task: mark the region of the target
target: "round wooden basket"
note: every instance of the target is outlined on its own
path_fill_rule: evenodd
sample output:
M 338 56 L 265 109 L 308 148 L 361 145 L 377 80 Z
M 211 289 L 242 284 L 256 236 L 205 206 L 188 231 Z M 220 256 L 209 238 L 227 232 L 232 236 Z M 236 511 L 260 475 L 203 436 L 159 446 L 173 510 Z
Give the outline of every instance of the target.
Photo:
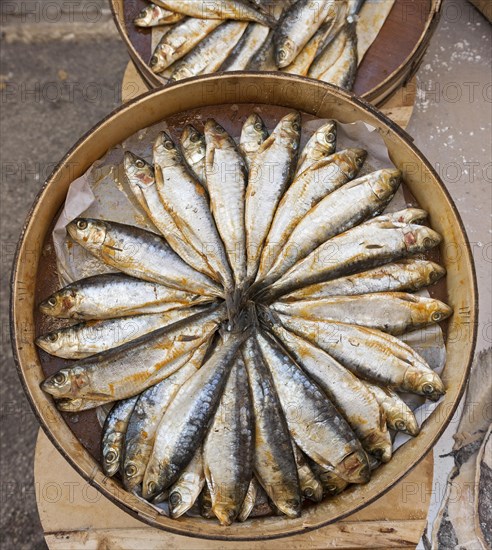
M 353 91 L 357 95 L 378 106 L 395 91 L 406 84 L 413 76 L 418 68 L 439 20 L 442 0 L 396 0 L 390 13 L 376 39 L 370 47 L 358 69 Z M 116 25 L 133 61 L 150 88 L 160 87 L 163 83 L 152 71 L 148 64 L 152 55 L 151 30 L 135 27 L 133 20 L 143 7 L 149 4 L 144 0 L 110 0 L 112 11 Z
M 193 79 L 148 93 L 121 107 L 97 125 L 70 150 L 44 185 L 27 219 L 16 255 L 12 284 L 12 339 L 19 375 L 35 412 L 44 430 L 61 453 L 84 478 L 125 511 L 153 526 L 186 536 L 228 540 L 260 540 L 302 533 L 336 521 L 362 508 L 389 490 L 418 463 L 433 446 L 449 422 L 463 392 L 468 375 L 476 337 L 477 303 L 475 275 L 470 248 L 459 216 L 445 188 L 430 164 L 414 146 L 406 133 L 370 105 L 351 95 L 319 82 L 298 77 L 264 74 L 214 75 Z M 55 407 L 53 400 L 39 388 L 46 369 L 34 344 L 36 321 L 37 291 L 54 272 L 47 259 L 49 238 L 53 222 L 65 200 L 70 183 L 82 174 L 111 148 L 141 129 L 164 119 L 171 121 L 191 109 L 199 109 L 202 114 L 220 109 L 240 108 L 245 104 L 261 106 L 267 112 L 282 108 L 296 109 L 314 117 L 335 119 L 345 123 L 362 121 L 375 127 L 385 141 L 392 160 L 402 172 L 406 185 L 421 206 L 429 212 L 431 225 L 445 237 L 440 249 L 440 261 L 447 269 L 447 300 L 455 312 L 446 331 L 447 363 L 442 377 L 448 391 L 417 437 L 396 451 L 394 459 L 377 469 L 368 485 L 352 487 L 335 498 L 305 509 L 298 520 L 278 516 L 257 518 L 225 528 L 210 520 L 188 517 L 172 520 L 159 514 L 146 504 L 124 490 L 117 480 L 105 477 L 94 453 L 88 451 L 89 426 L 81 437 L 79 424 L 68 421 Z

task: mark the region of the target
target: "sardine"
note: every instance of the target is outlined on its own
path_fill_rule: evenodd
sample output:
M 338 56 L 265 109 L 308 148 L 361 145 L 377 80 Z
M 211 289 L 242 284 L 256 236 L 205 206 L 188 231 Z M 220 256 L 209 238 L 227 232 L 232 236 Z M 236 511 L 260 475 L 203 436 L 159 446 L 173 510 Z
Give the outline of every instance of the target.
M 237 521 L 244 522 L 250 515 L 255 505 L 259 487 L 259 484 L 255 476 L 253 476 L 250 482 L 247 493 L 241 506 L 241 508 L 237 517 Z
M 256 477 L 270 498 L 281 511 L 289 517 L 299 517 L 301 510 L 301 499 L 298 474 L 292 447 L 291 439 L 277 393 L 270 373 L 263 359 L 255 338 L 251 337 L 245 343 L 243 347 L 243 356 L 248 374 L 252 403 L 255 416 L 255 434 L 254 469 Z
M 220 68 L 221 71 L 233 71 L 244 70 L 250 61 L 266 40 L 270 31 L 267 26 L 257 23 L 250 23 L 239 41 L 231 52 Z
M 341 323 L 315 321 L 277 314 L 284 327 L 314 344 L 322 349 L 358 376 L 379 384 L 392 387 L 399 391 L 405 391 L 422 395 L 436 402 L 445 392 L 444 386 L 440 378 L 415 351 L 406 344 L 395 337 L 377 330 Z
M 245 70 L 250 71 L 276 71 L 278 68 L 275 61 L 275 48 L 273 40 L 274 31 L 270 31 L 270 32 L 263 44 L 249 62 Z
M 242 357 L 239 353 L 233 365 L 217 410 L 211 424 L 204 442 L 204 468 L 206 480 L 211 493 L 213 511 L 221 525 L 229 525 L 236 519 L 248 491 L 252 475 L 254 444 L 253 419 L 249 394 L 247 374 Z
M 334 154 L 336 150 L 337 126 L 335 120 L 329 120 L 314 132 L 300 153 L 296 171 L 296 178 L 315 163 L 324 159 L 329 156 Z M 359 150 L 361 157 L 355 168 L 350 168 L 350 170 L 358 171 L 361 167 L 367 155 L 364 150 Z M 344 158 L 340 156 L 340 161 Z M 350 149 L 347 151 L 355 151 Z
M 121 345 L 163 327 L 205 310 L 207 306 L 204 307 L 177 309 L 162 313 L 130 316 L 128 317 L 95 321 L 88 321 L 53 331 L 49 333 L 36 338 L 36 345 L 51 355 L 68 359 L 81 359 Z
M 142 491 L 144 498 L 150 498 L 172 485 L 192 458 L 195 451 L 205 436 L 208 424 L 217 407 L 229 373 L 230 366 L 247 333 L 231 335 L 226 342 L 221 343 L 205 363 L 180 389 L 164 414 L 158 428 L 152 453 L 144 477 Z
M 142 9 L 138 16 L 134 20 L 134 24 L 139 27 L 152 27 L 162 25 L 170 25 L 176 23 L 184 18 L 184 15 L 167 10 L 155 4 L 151 3 L 151 4 Z
M 106 264 L 132 276 L 151 282 L 163 284 L 179 290 L 220 296 L 224 293 L 217 284 L 209 278 L 191 267 L 180 258 L 171 248 L 164 239 L 155 234 L 133 226 L 100 220 L 77 218 L 66 227 L 72 239 Z
M 292 293 L 282 296 L 281 302 L 291 302 L 299 300 L 316 300 L 333 296 L 352 295 L 381 292 L 415 291 L 435 283 L 445 275 L 445 269 L 433 262 L 426 260 L 412 259 L 391 263 L 352 275 L 308 286 Z
M 199 182 L 207 189 L 205 160 L 206 152 L 206 143 L 205 136 L 196 130 L 196 128 L 190 124 L 189 124 L 184 127 L 181 137 L 181 144 L 183 155 L 190 170 Z
M 262 333 L 258 333 L 256 337 L 263 357 L 271 372 L 287 422 L 290 433 L 296 443 L 307 456 L 324 467 L 334 471 L 343 478 L 352 483 L 366 483 L 369 479 L 369 469 L 366 456 L 358 440 L 349 425 L 315 383 L 310 380 L 296 363 L 278 344 Z
M 416 208 L 406 208 L 399 211 L 389 213 L 385 213 L 372 219 L 365 222 L 366 224 L 371 223 L 388 222 L 395 223 L 416 224 L 420 224 L 426 220 L 429 214 L 424 210 Z
M 366 381 L 365 383 L 369 390 L 373 393 L 379 404 L 384 411 L 386 416 L 386 421 L 389 428 L 406 433 L 412 436 L 418 435 L 420 429 L 414 414 L 405 402 L 390 388 L 386 387 L 384 388 Z
M 294 265 L 331 238 L 350 229 L 370 217 L 381 212 L 391 200 L 400 184 L 401 173 L 397 170 L 384 169 L 347 183 L 332 192 L 315 205 L 299 222 L 293 230 L 261 284 L 266 286 L 278 279 Z
M 192 18 L 187 18 L 176 25 L 162 37 L 155 49 L 149 63 L 150 67 L 154 73 L 161 73 L 172 65 L 176 62 L 182 58 L 204 39 L 223 22 L 215 19 L 211 20 Z
M 195 0 L 160 0 L 160 4 L 165 8 L 172 11 L 194 17 L 205 19 L 215 19 L 224 20 L 228 19 L 242 21 L 251 21 L 270 26 L 276 25 L 274 20 L 264 13 L 242 2 L 235 0 L 229 0 L 226 2 L 214 2 Z
M 68 398 L 73 399 L 99 400 L 101 404 L 134 396 L 171 375 L 186 363 L 197 348 L 209 339 L 226 316 L 226 308 L 222 305 L 211 310 L 192 316 L 169 327 L 165 327 L 126 344 L 87 358 L 79 360 L 49 377 L 41 384 L 42 389 L 58 399 Z
M 243 125 L 242 128 L 239 148 L 244 158 L 249 170 L 253 159 L 263 143 L 268 137 L 269 133 L 263 121 L 259 115 L 253 112 L 247 119 Z
M 293 441 L 292 445 L 296 462 L 298 473 L 301 491 L 304 497 L 314 502 L 320 502 L 323 497 L 323 487 L 310 467 L 301 449 Z
M 351 90 L 354 83 L 358 64 L 357 45 L 356 22 L 347 22 L 332 42 L 329 43 L 313 63 L 308 73 L 309 77 L 324 81 L 345 89 Z
M 361 380 L 344 367 L 324 351 L 303 338 L 293 333 L 288 331 L 276 322 L 268 326 L 272 332 L 281 340 L 304 371 L 326 394 L 345 418 L 360 441 L 366 451 L 379 457 L 386 463 L 391 457 L 392 447 L 390 436 L 386 428 L 386 417 L 381 411 L 377 401 Z
M 317 476 L 321 483 L 323 488 L 323 497 L 331 496 L 330 497 L 335 496 L 345 490 L 349 484 L 349 483 L 332 471 L 321 467 L 321 466 L 311 461 L 311 465 L 313 470 Z
M 293 182 L 287 190 L 280 201 L 267 237 L 265 243 L 257 276 L 257 282 L 263 284 L 263 280 L 273 265 L 288 239 L 297 225 L 310 210 L 323 198 L 355 177 L 364 163 L 367 153 L 364 149 L 348 149 L 316 161 L 301 173 Z M 308 160 L 308 156 L 302 163 L 304 165 Z
M 288 66 L 292 62 L 321 25 L 335 19 L 336 15 L 335 2 L 332 0 L 299 0 L 284 14 L 283 18 L 279 23 L 275 32 L 274 40 L 277 65 L 281 68 Z
M 188 511 L 192 507 L 199 496 L 205 483 L 205 478 L 203 464 L 203 455 L 201 445 L 196 451 L 193 457 L 180 475 L 177 480 L 172 486 L 169 491 L 169 502 L 170 514 L 172 518 L 178 518 Z
M 39 310 L 43 313 L 54 317 L 85 320 L 100 319 L 110 319 L 132 315 L 158 313 L 205 303 L 213 301 L 212 297 L 182 291 L 162 285 L 141 280 L 120 273 L 96 275 L 74 282 L 57 291 L 39 305 Z
M 290 181 L 296 162 L 299 144 L 301 129 L 299 113 L 293 112 L 282 118 L 269 138 L 264 141 L 253 160 L 250 169 L 246 197 L 245 220 L 247 239 L 247 253 L 248 257 L 247 274 L 249 282 L 254 280 L 259 264 L 262 249 L 277 207 Z
M 206 37 L 190 52 L 182 59 L 176 63 L 176 67 L 171 76 L 170 81 L 177 81 L 204 73 L 216 72 L 236 45 L 247 28 L 247 23 L 236 21 L 226 21 Z
M 269 300 L 310 284 L 317 283 L 333 279 L 387 263 L 412 254 L 424 252 L 438 245 L 442 240 L 440 235 L 428 227 L 411 224 L 406 224 L 386 222 L 372 222 L 366 224 L 362 224 L 332 238 L 321 245 L 293 267 L 263 293 L 263 299 Z
M 233 286 L 232 278 L 225 250 L 209 207 L 206 191 L 189 173 L 180 154 L 172 140 L 165 132 L 161 132 L 157 138 L 154 147 L 154 154 L 157 190 L 164 206 L 188 241 L 192 246 L 207 258 L 207 262 L 224 286 L 227 293 Z
M 117 402 L 113 407 L 106 418 L 103 428 L 103 434 L 101 446 L 102 450 L 102 467 L 105 475 L 111 477 L 115 475 L 119 470 L 121 466 L 125 436 L 129 420 L 138 397 L 139 396 Z
M 306 300 L 288 303 L 282 302 L 276 302 L 271 305 L 272 309 L 280 313 L 308 319 L 324 321 L 337 321 L 377 329 L 395 335 L 399 335 L 411 330 L 415 330 L 432 323 L 440 322 L 452 314 L 452 309 L 444 303 L 436 299 L 405 293 L 380 292 L 382 293 L 364 294 L 356 296 L 336 296 L 312 300 Z
M 213 278 L 213 272 L 209 267 L 204 257 L 187 241 L 170 214 L 166 210 L 161 201 L 157 188 L 153 167 L 143 159 L 130 152 L 125 152 L 124 165 L 127 179 L 135 196 L 153 223 L 163 236 L 174 251 L 184 260 L 195 269 Z
M 205 519 L 210 519 L 214 516 L 212 510 L 212 501 L 210 491 L 207 484 L 205 483 L 204 487 L 201 494 L 199 498 L 200 508 L 200 513 Z
M 244 203 L 247 181 L 247 169 L 243 158 L 231 136 L 213 119 L 209 119 L 205 125 L 206 151 L 206 170 L 207 182 L 210 198 L 210 206 L 219 233 L 224 244 L 228 259 L 233 271 L 236 288 L 241 288 L 246 277 L 246 239 L 244 219 Z
M 200 368 L 208 348 L 208 343 L 203 343 L 194 353 L 188 362 L 176 372 L 164 380 L 146 390 L 139 397 L 129 422 L 126 434 L 125 447 L 122 472 L 122 477 L 125 488 L 130 491 L 135 490 L 142 482 L 149 458 L 152 450 L 157 429 L 165 411 L 181 386 L 191 376 Z

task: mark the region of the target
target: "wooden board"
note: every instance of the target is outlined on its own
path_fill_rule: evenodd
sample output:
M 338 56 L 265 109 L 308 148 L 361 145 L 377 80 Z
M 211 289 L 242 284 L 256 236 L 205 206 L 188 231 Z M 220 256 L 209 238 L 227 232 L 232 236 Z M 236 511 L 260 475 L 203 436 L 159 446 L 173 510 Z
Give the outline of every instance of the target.
M 165 549 L 196 550 L 222 549 L 227 550 L 272 550 L 374 548 L 415 548 L 424 531 L 432 490 L 433 457 L 430 453 L 407 477 L 376 502 L 342 521 L 305 534 L 271 541 L 225 542 L 191 538 L 169 533 L 150 527 L 126 514 L 97 491 L 74 471 L 40 429 L 36 448 L 34 469 L 37 504 L 46 540 L 50 550 L 120 549 L 149 550 Z
M 388 117 L 402 128 L 406 128 L 412 115 L 415 103 L 417 85 L 415 76 L 408 84 L 398 90 L 379 107 L 382 113 Z M 130 61 L 127 66 L 124 75 L 121 89 L 122 91 L 122 102 L 124 103 L 133 99 L 144 93 L 148 92 L 150 88 L 138 71 L 134 63 Z
M 405 85 L 414 75 L 427 48 L 428 43 L 438 23 L 441 6 L 441 0 L 396 0 L 379 34 L 366 53 L 358 69 L 353 91 L 357 95 L 378 106 L 398 88 Z M 143 7 L 147 5 L 147 0 L 111 0 L 112 10 L 117 27 L 138 70 L 151 87 L 161 86 L 162 82 L 150 69 L 148 64 L 152 55 L 151 38 L 151 29 L 135 27 L 133 21 Z

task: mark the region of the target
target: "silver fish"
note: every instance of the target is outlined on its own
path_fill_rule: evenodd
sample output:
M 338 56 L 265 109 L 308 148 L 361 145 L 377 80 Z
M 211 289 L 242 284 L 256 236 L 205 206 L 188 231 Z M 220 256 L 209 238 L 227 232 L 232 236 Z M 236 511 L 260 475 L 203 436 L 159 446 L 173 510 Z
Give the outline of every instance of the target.
M 248 373 L 253 409 L 255 413 L 255 435 L 254 468 L 256 477 L 270 498 L 281 511 L 289 517 L 299 517 L 301 510 L 301 499 L 298 474 L 290 436 L 275 387 L 269 371 L 263 359 L 255 338 L 251 337 L 245 343 L 243 347 L 243 356 Z
M 87 321 L 51 332 L 36 338 L 36 345 L 48 353 L 55 356 L 70 359 L 81 359 L 124 344 L 153 331 L 205 310 L 207 306 L 202 307 L 177 309 L 162 313 L 138 315 L 121 318 L 93 321 Z
M 416 208 L 406 208 L 399 211 L 389 213 L 385 213 L 371 220 L 366 221 L 365 223 L 378 223 L 384 221 L 394 223 L 407 223 L 420 224 L 426 220 L 429 214 L 424 210 Z
M 323 488 L 323 497 L 329 496 L 331 497 L 335 496 L 345 490 L 349 484 L 349 483 L 332 471 L 325 468 L 323 468 L 319 465 L 311 461 L 311 465 L 313 470 L 317 476 L 321 483 Z
M 248 280 L 253 280 L 257 272 L 264 243 L 272 222 L 276 208 L 290 181 L 296 162 L 299 145 L 301 129 L 299 113 L 294 112 L 283 117 L 274 130 L 269 138 L 264 141 L 253 160 L 250 169 L 246 197 L 245 220 L 247 239 L 247 249 L 248 259 L 247 270 Z
M 226 310 L 224 306 L 220 306 L 215 309 L 192 316 L 185 320 L 163 328 L 118 347 L 84 359 L 79 360 L 49 377 L 41 385 L 42 389 L 58 399 L 73 399 L 98 400 L 102 403 L 127 398 L 138 394 L 174 373 L 187 362 L 196 349 L 211 337 L 219 325 L 226 317 Z
M 357 44 L 356 23 L 353 21 L 346 23 L 334 40 L 328 44 L 321 54 L 317 58 L 312 65 L 308 73 L 309 77 L 328 82 L 339 87 L 350 90 L 353 86 L 357 69 L 358 60 L 357 49 Z
M 304 497 L 314 502 L 320 502 L 323 497 L 323 487 L 310 467 L 301 449 L 293 442 L 292 444 L 298 472 L 301 491 Z
M 442 240 L 440 235 L 428 227 L 411 224 L 405 224 L 386 222 L 372 222 L 357 226 L 327 241 L 298 263 L 265 291 L 263 298 L 269 300 L 307 285 L 332 279 L 362 270 L 378 266 L 405 256 L 426 251 L 438 245 Z
M 326 23 L 336 17 L 335 2 L 331 0 L 298 0 L 290 10 L 285 13 L 276 30 L 274 40 L 275 45 L 276 61 L 279 68 L 284 68 L 294 61 L 296 57 L 322 24 Z
M 247 493 L 241 506 L 241 508 L 237 517 L 237 521 L 244 522 L 250 515 L 255 505 L 259 487 L 259 484 L 255 476 L 253 476 L 249 485 Z
M 272 267 L 288 239 L 297 225 L 310 210 L 324 197 L 355 177 L 362 166 L 367 155 L 366 151 L 362 149 L 348 149 L 329 156 L 313 163 L 296 178 L 287 190 L 280 201 L 267 237 L 265 243 L 257 276 L 257 282 L 266 285 L 263 280 Z
M 415 351 L 406 344 L 395 337 L 377 330 L 342 323 L 315 321 L 277 314 L 284 327 L 321 348 L 356 375 L 382 385 L 422 395 L 436 402 L 445 392 L 444 386 L 440 378 Z
M 172 217 L 163 206 L 157 188 L 153 167 L 143 159 L 130 152 L 125 152 L 124 165 L 127 179 L 135 196 L 153 223 L 176 253 L 195 269 L 213 278 L 213 271 L 209 268 L 204 256 L 191 246 L 177 226 Z
M 166 411 L 159 425 L 152 453 L 144 477 L 142 491 L 144 498 L 151 498 L 174 483 L 183 469 L 191 460 L 195 451 L 205 436 L 208 424 L 217 407 L 229 373 L 230 365 L 237 353 L 247 333 L 243 334 L 232 334 L 228 340 L 220 345 L 205 363 L 180 389 Z
M 187 18 L 176 25 L 169 31 L 164 34 L 154 51 L 149 63 L 150 67 L 154 73 L 160 73 L 172 66 L 174 71 L 176 62 L 182 58 L 222 23 L 222 21 L 214 19 L 212 20 L 192 18 Z
M 262 333 L 258 333 L 256 337 L 263 357 L 271 372 L 287 422 L 290 433 L 296 443 L 307 456 L 324 467 L 334 471 L 343 478 L 352 483 L 366 483 L 369 479 L 369 469 L 366 456 L 358 440 L 348 424 L 314 382 L 309 379 L 291 357 L 276 343 Z
M 263 143 L 268 137 L 269 133 L 263 121 L 259 115 L 253 112 L 247 119 L 243 125 L 242 128 L 239 148 L 244 158 L 249 170 L 253 159 Z
M 405 402 L 390 388 L 383 388 L 375 384 L 365 382 L 369 390 L 373 393 L 379 404 L 385 413 L 388 426 L 392 429 L 397 431 L 401 431 L 412 436 L 418 435 L 420 428 L 414 414 Z
M 275 48 L 273 40 L 274 31 L 270 31 L 270 32 L 263 44 L 252 58 L 244 70 L 253 71 L 276 71 L 278 68 L 275 59 Z
M 208 348 L 208 342 L 198 348 L 187 363 L 173 374 L 164 380 L 144 391 L 139 397 L 129 422 L 126 434 L 122 473 L 123 484 L 127 490 L 134 491 L 142 482 L 149 458 L 152 450 L 157 429 L 165 411 L 179 389 L 184 383 L 191 376 L 200 368 Z
M 366 451 L 379 457 L 386 463 L 391 457 L 392 451 L 391 439 L 386 428 L 386 419 L 374 397 L 363 382 L 324 351 L 298 335 L 288 331 L 277 323 L 270 324 L 270 330 L 279 338 L 306 373 L 326 394 L 346 419 Z
M 335 153 L 336 149 L 337 127 L 335 120 L 329 120 L 315 131 L 302 150 L 300 154 L 296 171 L 296 178 L 315 163 Z M 362 162 L 359 167 L 361 167 L 367 153 L 364 151 Z
M 229 291 L 233 286 L 232 278 L 226 254 L 210 209 L 206 192 L 202 186 L 190 175 L 179 152 L 171 139 L 165 132 L 161 132 L 154 143 L 154 157 L 157 189 L 162 202 L 189 243 L 207 258 L 207 262 L 224 286 L 225 290 Z
M 246 369 L 240 353 L 231 367 L 231 371 L 217 410 L 211 424 L 204 442 L 204 468 L 206 480 L 211 493 L 212 503 L 212 511 L 219 520 L 221 525 L 229 525 L 237 518 L 251 482 L 253 463 L 254 442 L 253 421 Z
M 246 237 L 244 219 L 244 203 L 247 181 L 247 169 L 243 158 L 231 136 L 214 120 L 210 118 L 205 125 L 206 151 L 206 168 L 207 182 L 210 198 L 210 205 L 218 231 L 223 241 L 229 262 L 233 270 L 236 288 L 242 288 L 246 275 Z
M 157 235 L 136 227 L 107 221 L 79 218 L 67 225 L 67 230 L 72 239 L 106 264 L 132 276 L 156 283 L 164 284 L 176 289 L 205 294 L 221 296 L 222 292 L 219 286 L 213 281 L 184 262 L 171 248 L 164 239 Z
M 239 41 L 229 55 L 220 68 L 221 71 L 231 71 L 244 70 L 253 57 L 265 41 L 270 31 L 267 26 L 257 23 L 250 23 Z
M 222 24 L 205 38 L 190 52 L 182 59 L 176 63 L 176 67 L 171 76 L 170 81 L 177 81 L 204 73 L 216 72 L 236 45 L 247 28 L 247 23 L 236 21 L 227 21 Z
M 272 304 L 271 308 L 280 313 L 314 320 L 329 321 L 337 321 L 377 329 L 395 335 L 399 335 L 411 330 L 419 329 L 429 324 L 440 322 L 452 314 L 452 309 L 444 303 L 436 299 L 405 293 L 380 292 L 382 293 L 364 294 L 356 296 L 336 296 L 313 300 L 306 300 L 288 303 L 277 302 Z
M 206 143 L 205 136 L 199 132 L 190 123 L 184 127 L 181 137 L 181 146 L 183 151 L 183 155 L 191 172 L 202 185 L 207 189 L 205 160 L 206 152 Z
M 196 451 L 193 457 L 175 482 L 169 490 L 169 502 L 170 514 L 172 518 L 178 518 L 188 511 L 193 505 L 199 496 L 205 483 L 205 478 L 203 464 L 203 455 L 201 445 Z
M 416 291 L 421 288 L 434 284 L 445 275 L 445 269 L 433 262 L 426 260 L 412 259 L 391 263 L 352 275 L 308 286 L 282 297 L 281 302 L 291 302 L 299 300 L 316 300 L 333 296 L 352 295 L 381 292 Z
M 222 2 L 214 2 L 195 0 L 159 0 L 160 4 L 165 8 L 172 11 L 194 17 L 206 19 L 216 19 L 223 20 L 228 19 L 242 21 L 251 21 L 264 24 L 264 25 L 271 26 L 275 24 L 271 17 L 242 2 L 235 0 L 228 0 L 226 3 Z
M 103 428 L 102 446 L 102 467 L 105 475 L 110 477 L 115 475 L 119 471 L 122 459 L 124 442 L 129 419 L 131 415 L 138 397 L 132 397 L 132 398 L 117 402 L 113 407 L 106 418 Z
M 268 274 L 262 281 L 262 285 L 266 286 L 278 279 L 294 265 L 304 258 L 324 242 L 333 237 L 348 230 L 368 218 L 382 211 L 392 199 L 400 184 L 401 173 L 397 170 L 384 169 L 347 183 L 326 196 L 311 209 L 298 223 L 285 243 L 281 252 L 277 257 Z
M 175 309 L 211 302 L 214 298 L 178 290 L 162 285 L 141 280 L 118 273 L 97 275 L 74 282 L 59 290 L 39 304 L 39 308 L 42 313 L 55 317 L 85 320 L 100 319 L 110 319 L 132 315 L 159 313 Z
M 151 3 L 151 4 L 142 9 L 138 16 L 134 20 L 134 24 L 139 27 L 152 27 L 162 25 L 168 25 L 176 23 L 184 18 L 183 14 L 176 13 L 165 9 L 155 4 Z

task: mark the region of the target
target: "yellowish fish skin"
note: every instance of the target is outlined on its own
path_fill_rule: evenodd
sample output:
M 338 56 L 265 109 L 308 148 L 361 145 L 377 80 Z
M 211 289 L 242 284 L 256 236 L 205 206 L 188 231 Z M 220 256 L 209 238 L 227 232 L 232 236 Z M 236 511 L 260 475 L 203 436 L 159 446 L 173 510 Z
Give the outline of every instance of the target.
M 294 441 L 292 445 L 297 466 L 301 490 L 304 497 L 314 502 L 320 502 L 323 497 L 323 487 L 310 467 L 304 455 Z
M 249 169 L 253 159 L 263 143 L 268 137 L 269 134 L 264 122 L 258 114 L 252 113 L 247 119 L 243 125 L 240 140 L 239 148 L 246 162 Z
M 185 468 L 169 491 L 169 504 L 171 517 L 175 519 L 180 517 L 188 511 L 194 504 L 200 494 L 205 483 L 205 478 L 203 466 L 203 455 L 202 448 L 199 447 L 190 462 Z
M 188 123 L 183 130 L 181 137 L 181 146 L 183 151 L 183 155 L 191 171 L 199 182 L 206 188 L 206 166 L 205 162 L 206 150 L 206 143 L 205 136 L 196 130 L 194 126 Z
M 219 69 L 222 71 L 231 71 L 244 70 L 253 57 L 263 44 L 267 38 L 270 31 L 267 26 L 257 23 L 250 23 L 240 40 Z
M 336 149 L 337 133 L 337 126 L 335 120 L 329 120 L 316 130 L 306 144 L 300 153 L 297 167 L 295 177 L 297 177 L 316 162 L 335 153 Z
M 139 27 L 144 27 L 144 28 L 162 25 L 170 25 L 182 20 L 185 17 L 181 14 L 166 10 L 155 4 L 151 4 L 145 7 L 134 20 L 134 24 Z

